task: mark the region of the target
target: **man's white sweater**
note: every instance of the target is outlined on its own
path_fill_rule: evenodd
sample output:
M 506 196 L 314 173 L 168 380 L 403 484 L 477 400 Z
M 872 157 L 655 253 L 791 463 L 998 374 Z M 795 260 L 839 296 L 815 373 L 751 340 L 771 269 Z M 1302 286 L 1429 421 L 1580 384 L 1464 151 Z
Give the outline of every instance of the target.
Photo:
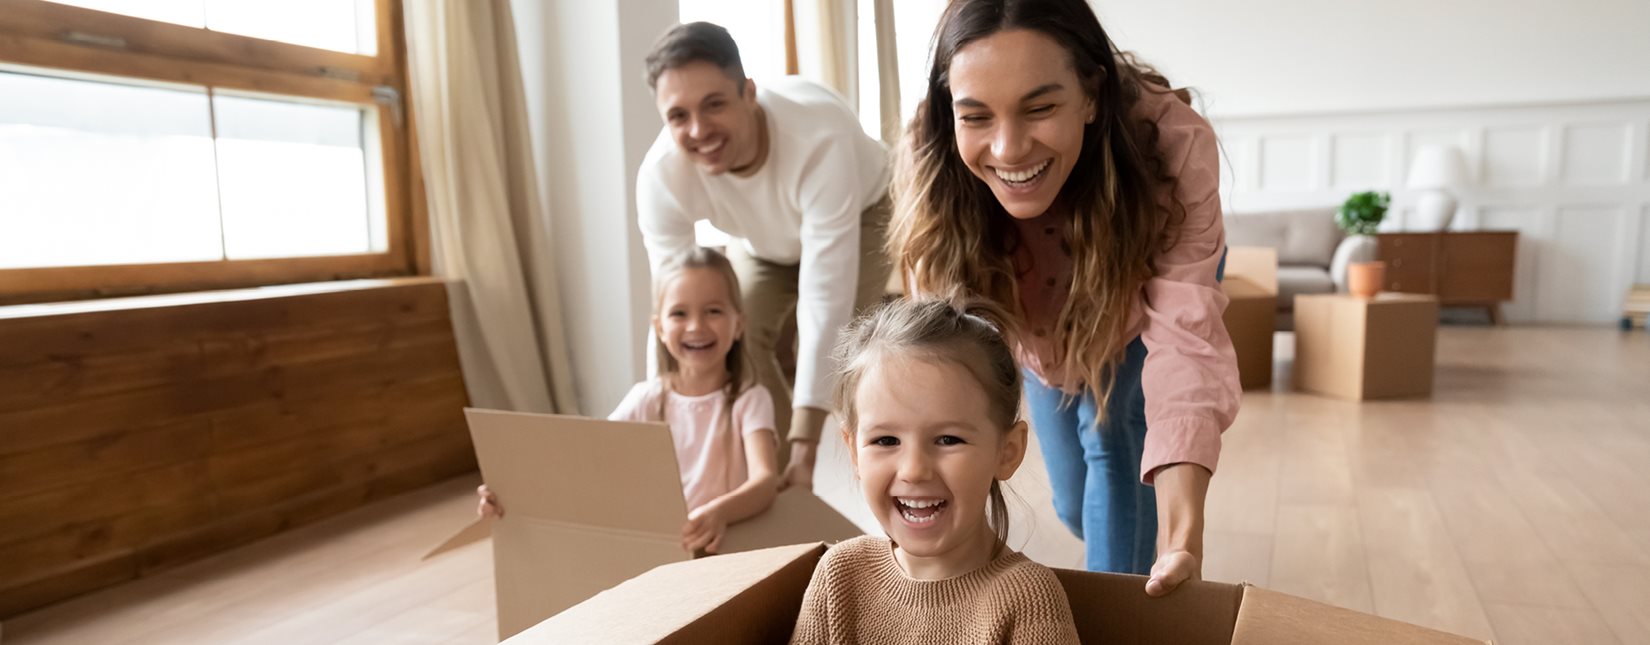
M 853 315 L 861 253 L 859 241 L 861 213 L 883 198 L 888 188 L 888 160 L 883 145 L 865 134 L 852 110 L 829 89 L 795 76 L 758 85 L 756 98 L 765 113 L 770 140 L 767 158 L 753 176 L 708 175 L 679 150 L 667 127 L 660 134 L 641 165 L 636 187 L 640 227 L 654 271 L 667 256 L 695 245 L 695 222 L 705 220 L 732 236 L 754 257 L 784 265 L 799 265 L 797 316 L 799 351 L 793 406 L 830 410 L 830 355 L 839 335 Z

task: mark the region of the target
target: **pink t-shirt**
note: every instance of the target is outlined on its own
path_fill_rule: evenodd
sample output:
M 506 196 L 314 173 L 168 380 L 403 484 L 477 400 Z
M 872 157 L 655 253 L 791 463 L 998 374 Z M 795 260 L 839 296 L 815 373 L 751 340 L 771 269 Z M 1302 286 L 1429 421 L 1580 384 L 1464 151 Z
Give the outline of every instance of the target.
M 685 500 L 690 511 L 734 490 L 748 478 L 744 440 L 745 435 L 757 432 L 775 432 L 774 411 L 771 395 L 762 385 L 753 385 L 735 400 L 730 413 L 722 391 L 699 396 L 686 396 L 666 391 L 661 380 L 654 378 L 635 385 L 609 416 L 610 421 L 665 422 L 672 433 Z M 661 396 L 664 400 L 664 419 L 659 418 Z
M 1141 469 L 1143 483 L 1150 484 L 1158 468 L 1177 463 L 1196 463 L 1214 472 L 1220 452 L 1221 433 L 1234 422 L 1241 396 L 1235 354 L 1221 316 L 1228 302 L 1215 277 L 1226 247 L 1219 192 L 1219 157 L 1213 128 L 1189 106 L 1160 89 L 1145 92 L 1135 108 L 1135 116 L 1154 120 L 1159 132 L 1157 147 L 1178 182 L 1171 198 L 1187 208 L 1175 246 L 1155 254 L 1156 275 L 1146 281 L 1135 302 L 1124 340 L 1139 335 L 1148 350 L 1142 374 L 1147 430 Z M 1046 215 L 1029 220 L 1016 220 L 1024 245 L 1015 261 L 1027 329 L 1016 356 L 1047 385 L 1074 391 L 1083 382 L 1055 355 L 1052 328 L 1071 288 L 1074 261 L 1064 249 L 1054 216 Z

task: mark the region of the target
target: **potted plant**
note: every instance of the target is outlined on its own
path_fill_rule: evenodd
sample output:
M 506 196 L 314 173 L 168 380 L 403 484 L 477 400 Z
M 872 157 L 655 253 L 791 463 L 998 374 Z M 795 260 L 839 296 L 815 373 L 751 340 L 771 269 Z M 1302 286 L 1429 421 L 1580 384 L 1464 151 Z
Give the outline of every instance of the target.
M 1336 223 L 1349 236 L 1337 247 L 1331 266 L 1332 279 L 1339 290 L 1346 290 L 1349 282 L 1348 275 L 1349 268 L 1353 265 L 1374 262 L 1378 256 L 1378 245 L 1374 235 L 1379 225 L 1383 220 L 1390 205 L 1390 196 L 1387 192 L 1366 191 L 1351 195 L 1336 212 Z M 1360 280 L 1360 284 L 1372 284 L 1371 280 Z M 1373 269 L 1356 269 L 1360 271 L 1369 271 Z
M 1349 235 L 1369 236 L 1374 234 L 1390 206 L 1390 195 L 1385 192 L 1366 191 L 1354 194 L 1347 199 L 1336 213 L 1337 225 Z

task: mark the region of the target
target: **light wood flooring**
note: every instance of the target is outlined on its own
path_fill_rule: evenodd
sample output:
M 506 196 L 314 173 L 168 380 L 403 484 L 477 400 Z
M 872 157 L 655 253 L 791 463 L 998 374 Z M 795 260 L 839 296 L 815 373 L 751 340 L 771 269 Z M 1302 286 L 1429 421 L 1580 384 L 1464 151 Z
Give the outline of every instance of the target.
M 1427 400 L 1351 403 L 1287 391 L 1291 339 L 1279 334 L 1279 381 L 1271 392 L 1250 392 L 1227 440 L 1209 501 L 1206 578 L 1248 582 L 1339 605 L 1510 645 L 1529 643 L 1650 643 L 1650 335 L 1595 328 L 1441 328 L 1435 396 Z M 5 621 L 3 643 L 492 643 L 491 551 L 485 542 L 421 563 L 418 556 L 469 519 L 477 477 L 468 476 L 387 501 L 220 556 Z M 1014 545 L 1051 566 L 1079 566 L 1082 548 L 1053 517 L 1041 461 L 1030 458 L 1015 480 Z M 822 496 L 861 524 L 870 524 L 839 449 L 828 441 L 816 486 Z

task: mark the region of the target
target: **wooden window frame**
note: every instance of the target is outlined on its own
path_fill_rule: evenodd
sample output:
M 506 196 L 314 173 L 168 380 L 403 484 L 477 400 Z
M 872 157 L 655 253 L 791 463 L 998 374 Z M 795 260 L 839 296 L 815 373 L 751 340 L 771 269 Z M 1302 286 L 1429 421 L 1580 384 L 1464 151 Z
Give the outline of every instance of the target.
M 411 116 L 400 0 L 376 0 L 376 56 L 345 53 L 132 17 L 39 0 L 0 0 L 0 62 L 30 67 L 170 83 L 176 83 L 376 106 L 381 146 L 388 247 L 387 252 L 333 256 L 140 264 L 0 269 L 0 305 L 126 295 L 220 289 L 355 278 L 429 274 L 430 269 L 428 231 Z

